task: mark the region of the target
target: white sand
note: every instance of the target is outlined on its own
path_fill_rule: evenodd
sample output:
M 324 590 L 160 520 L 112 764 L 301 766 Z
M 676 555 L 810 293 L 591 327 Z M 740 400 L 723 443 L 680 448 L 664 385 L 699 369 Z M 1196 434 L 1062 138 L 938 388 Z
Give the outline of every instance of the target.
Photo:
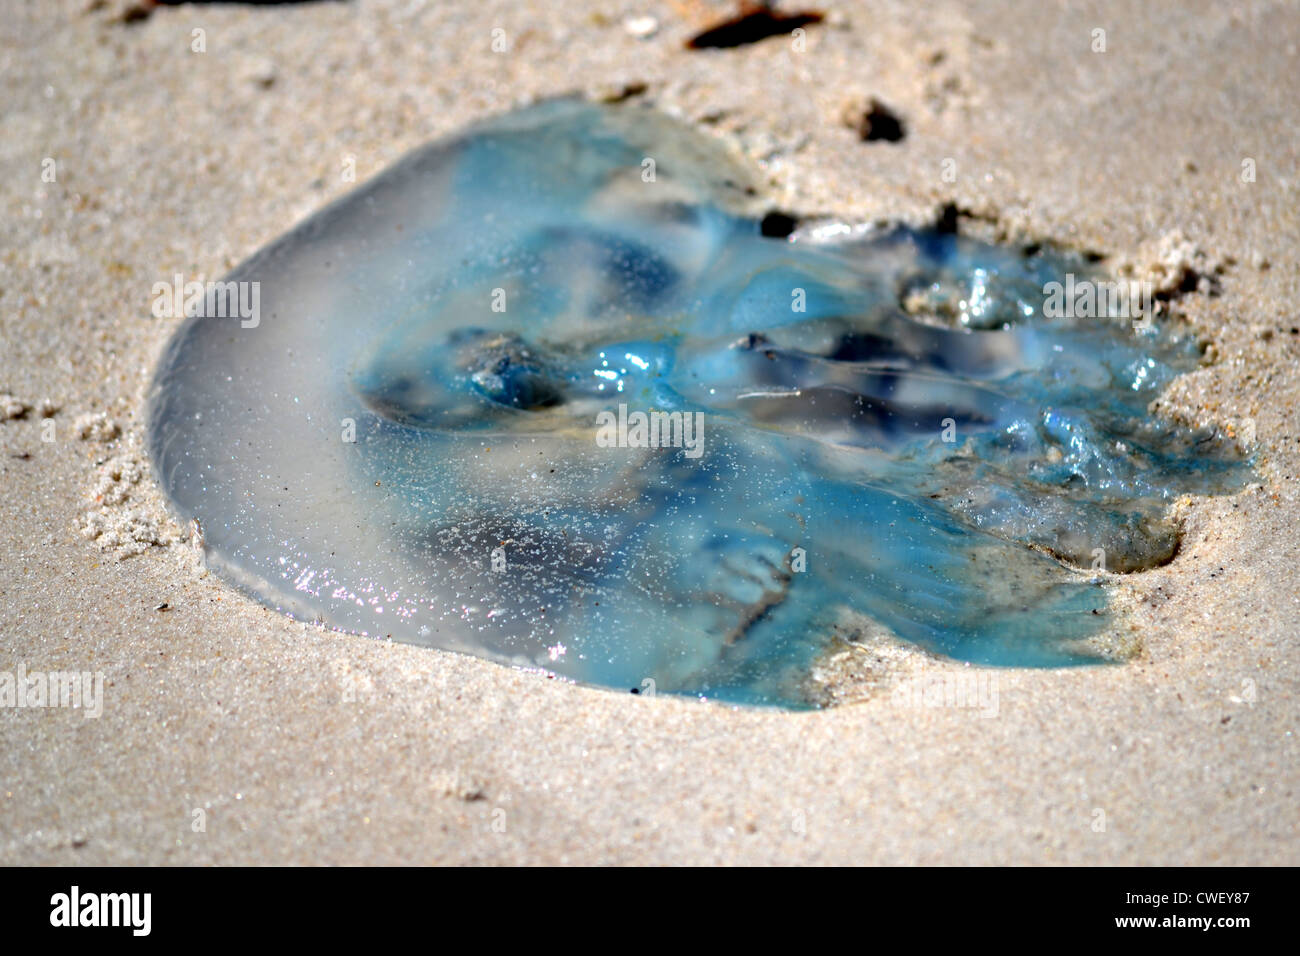
M 711 18 L 705 3 L 583 3 L 586 14 L 521 0 L 163 8 L 130 27 L 111 20 L 126 4 L 0 2 L 0 324 L 0 504 L 0 671 L 85 670 L 106 675 L 102 717 L 57 708 L 0 708 L 0 863 L 470 862 L 1299 863 L 1296 720 L 1300 646 L 1299 360 L 1300 132 L 1296 114 L 1300 12 L 1287 2 L 1127 4 L 1066 13 L 1040 2 L 836 3 L 799 54 L 783 37 L 731 51 L 685 52 L 682 41 Z M 1129 664 L 1067 671 L 974 671 L 884 646 L 858 654 L 845 706 L 813 714 L 749 711 L 579 688 L 464 657 L 320 631 L 263 609 L 196 569 L 188 531 L 165 518 L 139 448 L 142 388 L 174 322 L 149 315 L 153 282 L 215 277 L 349 186 L 340 175 L 350 155 L 362 180 L 417 144 L 529 97 L 578 90 L 604 96 L 628 84 L 765 160 L 776 203 L 795 212 L 921 219 L 953 200 L 986 232 L 1056 239 L 1149 266 L 1184 240 L 1223 269 L 1220 296 L 1185 295 L 1178 306 L 1212 343 L 1217 363 L 1179 381 L 1169 400 L 1174 412 L 1256 433 L 1262 484 L 1233 498 L 1184 502 L 1184 547 L 1172 566 L 1117 582 L 1117 603 L 1128 612 L 1114 638 L 1141 647 Z M 981 707 L 909 706 L 892 688 L 918 674 L 975 674 Z M 843 110 L 874 95 L 904 118 L 909 136 L 899 144 L 857 142 Z M 507 31 L 509 52 L 490 51 L 496 27 Z M 1092 52 L 1093 29 L 1106 29 L 1107 53 Z M 57 182 L 41 181 L 44 158 L 55 160 Z M 191 52 L 194 29 L 205 30 L 206 53 Z M 1240 181 L 1248 157 L 1257 181 Z

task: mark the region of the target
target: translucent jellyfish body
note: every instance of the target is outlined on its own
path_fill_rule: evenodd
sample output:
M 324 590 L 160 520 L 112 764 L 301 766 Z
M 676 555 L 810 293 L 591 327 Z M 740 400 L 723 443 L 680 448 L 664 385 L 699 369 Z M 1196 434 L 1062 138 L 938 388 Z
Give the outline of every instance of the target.
M 1087 640 L 1107 626 L 1104 587 L 1085 569 L 1138 570 L 1169 560 L 1179 538 L 1164 514 L 1174 495 L 1232 489 L 1249 473 L 1217 439 L 1150 416 L 1148 406 L 1173 377 L 1197 364 L 1194 346 L 1146 320 L 1137 328 L 1107 308 L 1051 308 L 1057 291 L 1105 281 L 1081 257 L 997 246 L 938 231 L 840 228 L 764 236 L 749 170 L 712 140 L 645 108 L 559 100 L 512 113 L 420 150 L 242 263 L 179 329 L 160 363 L 150 401 L 149 445 L 160 481 L 180 517 L 200 519 L 212 568 L 263 603 L 337 628 L 483 656 L 596 684 L 795 707 L 809 701 L 809 669 L 834 640 L 866 622 L 936 652 L 984 664 L 1059 665 L 1095 659 Z

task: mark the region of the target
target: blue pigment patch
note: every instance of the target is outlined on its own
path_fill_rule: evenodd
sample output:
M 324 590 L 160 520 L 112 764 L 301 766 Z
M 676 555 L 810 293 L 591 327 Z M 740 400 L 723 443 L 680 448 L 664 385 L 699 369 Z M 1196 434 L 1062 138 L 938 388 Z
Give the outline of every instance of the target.
M 809 671 L 846 621 L 866 619 L 934 652 L 981 664 L 1055 666 L 1099 659 L 1090 641 L 1110 626 L 1099 567 L 1126 573 L 1168 562 L 1179 543 L 1166 509 L 1177 495 L 1232 491 L 1251 477 L 1231 441 L 1154 416 L 1147 409 L 1174 377 L 1198 365 L 1196 344 L 1170 323 L 1133 324 L 1119 300 L 1095 304 L 1079 293 L 1107 279 L 1079 255 L 990 245 L 943 231 L 829 227 L 765 236 L 750 171 L 711 139 L 639 106 L 557 100 L 507 115 L 420 150 L 275 242 L 233 271 L 227 282 L 260 284 L 256 317 L 190 316 L 165 351 L 150 399 L 149 445 L 160 481 L 180 517 L 200 519 L 210 567 L 266 604 L 332 627 L 488 657 L 590 683 L 792 707 L 809 702 Z

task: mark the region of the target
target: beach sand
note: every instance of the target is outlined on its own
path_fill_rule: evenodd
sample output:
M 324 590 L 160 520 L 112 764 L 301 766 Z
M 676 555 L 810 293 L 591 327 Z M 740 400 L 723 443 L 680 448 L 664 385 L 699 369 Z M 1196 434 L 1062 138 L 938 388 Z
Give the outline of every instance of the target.
M 0 670 L 102 672 L 102 715 L 51 707 L 0 707 L 0 863 L 57 864 L 404 863 L 933 863 L 1246 864 L 1300 862 L 1296 721 L 1300 687 L 1300 314 L 1299 11 L 1287 2 L 1124 4 L 829 2 L 798 44 L 788 34 L 727 50 L 686 50 L 684 41 L 727 9 L 701 2 L 396 2 L 138 7 L 128 2 L 2 2 L 0 6 L 0 324 Z M 1185 291 L 1173 306 L 1210 343 L 1206 366 L 1172 386 L 1164 410 L 1254 439 L 1260 482 L 1232 497 L 1180 501 L 1183 547 L 1170 566 L 1113 580 L 1123 664 L 1060 671 L 980 670 L 933 659 L 881 639 L 845 653 L 833 683 L 842 705 L 809 714 L 751 709 L 590 689 L 466 657 L 321 630 L 258 606 L 200 568 L 187 530 L 166 515 L 142 450 L 142 397 L 155 360 L 178 321 L 150 314 L 154 282 L 214 278 L 347 189 L 350 157 L 362 181 L 420 143 L 522 102 L 572 91 L 603 98 L 637 95 L 736 145 L 761 164 L 774 206 L 798 214 L 927 222 L 950 204 L 972 233 L 1064 243 Z M 863 141 L 853 126 L 873 96 L 904 121 L 902 141 Z M 978 688 L 976 704 L 898 691 L 947 680 Z

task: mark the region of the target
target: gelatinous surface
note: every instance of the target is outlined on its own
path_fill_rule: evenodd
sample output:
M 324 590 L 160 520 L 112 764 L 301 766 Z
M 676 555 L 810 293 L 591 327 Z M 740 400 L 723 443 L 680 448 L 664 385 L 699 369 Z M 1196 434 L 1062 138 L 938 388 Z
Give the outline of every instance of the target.
M 598 684 L 796 706 L 806 700 L 808 670 L 835 630 L 867 618 L 928 649 L 983 664 L 1059 665 L 1092 659 L 1086 640 L 1106 625 L 1104 588 L 1083 569 L 1138 570 L 1170 559 L 1178 541 L 1164 513 L 1176 494 L 1230 489 L 1249 473 L 1215 437 L 1174 426 L 1146 410 L 1171 378 L 1197 364 L 1192 342 L 1113 318 L 1045 318 L 1045 283 L 1093 276 L 1087 263 L 1063 254 L 998 247 L 939 232 L 826 228 L 779 239 L 762 236 L 747 170 L 711 141 L 643 108 L 560 101 L 530 107 L 421 150 L 243 263 L 227 280 L 261 283 L 257 320 L 191 316 L 164 354 L 150 401 L 150 448 L 162 484 L 181 517 L 201 520 L 210 566 L 269 605 L 343 629 L 477 654 Z M 638 429 L 636 412 L 669 413 L 658 448 Z

